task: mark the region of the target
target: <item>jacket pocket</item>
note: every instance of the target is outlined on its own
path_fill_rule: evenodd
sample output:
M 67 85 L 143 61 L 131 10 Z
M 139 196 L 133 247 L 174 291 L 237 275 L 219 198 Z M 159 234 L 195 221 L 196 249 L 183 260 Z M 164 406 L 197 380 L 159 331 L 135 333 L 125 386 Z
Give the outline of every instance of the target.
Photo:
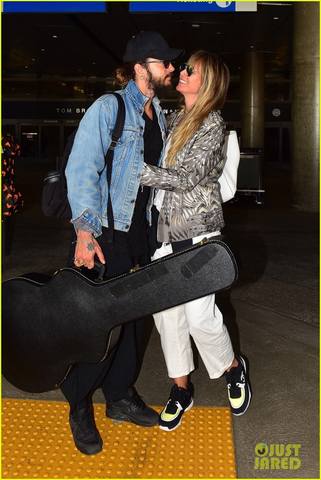
M 137 155 L 137 151 L 140 137 L 138 131 L 129 128 L 125 128 L 121 137 L 115 149 L 112 170 L 112 191 L 120 195 L 124 190 L 133 173 L 132 174 L 133 157 Z

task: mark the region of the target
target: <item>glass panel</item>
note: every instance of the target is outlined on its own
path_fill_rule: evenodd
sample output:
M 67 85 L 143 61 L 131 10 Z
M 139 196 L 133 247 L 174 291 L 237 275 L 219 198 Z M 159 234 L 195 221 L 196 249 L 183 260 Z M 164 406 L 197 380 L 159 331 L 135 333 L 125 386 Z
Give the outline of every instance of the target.
M 278 162 L 279 160 L 279 128 L 266 128 L 265 130 L 264 153 L 264 158 L 266 162 Z
M 290 135 L 290 129 L 288 128 L 282 128 L 282 162 L 285 163 L 291 163 L 291 154 Z
M 57 161 L 57 157 L 59 157 L 59 152 L 60 126 L 43 126 L 41 133 L 41 139 L 40 154 L 42 161 L 49 163 L 52 165 L 56 165 Z
M 21 125 L 21 156 L 25 158 L 39 158 L 39 127 L 35 125 Z

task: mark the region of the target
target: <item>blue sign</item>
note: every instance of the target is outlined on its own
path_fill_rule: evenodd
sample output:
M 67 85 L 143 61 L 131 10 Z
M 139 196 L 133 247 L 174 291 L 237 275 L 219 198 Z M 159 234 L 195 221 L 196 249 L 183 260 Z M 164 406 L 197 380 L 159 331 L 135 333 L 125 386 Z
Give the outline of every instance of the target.
M 236 1 L 231 2 L 227 1 L 219 2 L 210 2 L 203 1 L 199 2 L 189 1 L 166 1 L 162 2 L 154 1 L 147 2 L 133 1 L 135 2 L 130 2 L 129 11 L 134 13 L 135 12 L 139 13 L 146 12 L 236 12 Z
M 106 12 L 106 2 L 102 1 L 3 1 L 3 12 L 6 13 L 91 13 L 95 12 L 102 13 Z

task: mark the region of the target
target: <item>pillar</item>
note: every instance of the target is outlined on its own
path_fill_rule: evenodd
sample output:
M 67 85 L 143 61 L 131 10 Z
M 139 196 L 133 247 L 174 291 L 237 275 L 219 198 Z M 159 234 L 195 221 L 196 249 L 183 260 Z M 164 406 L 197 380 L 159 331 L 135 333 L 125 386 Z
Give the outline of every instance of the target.
M 292 130 L 291 134 L 292 142 L 292 205 L 300 210 L 311 211 L 318 211 L 319 201 L 319 2 L 299 2 L 294 4 L 293 53 L 292 103 Z
M 262 52 L 258 52 L 253 50 L 244 55 L 243 63 L 241 73 L 241 144 L 243 148 L 264 148 L 264 60 Z

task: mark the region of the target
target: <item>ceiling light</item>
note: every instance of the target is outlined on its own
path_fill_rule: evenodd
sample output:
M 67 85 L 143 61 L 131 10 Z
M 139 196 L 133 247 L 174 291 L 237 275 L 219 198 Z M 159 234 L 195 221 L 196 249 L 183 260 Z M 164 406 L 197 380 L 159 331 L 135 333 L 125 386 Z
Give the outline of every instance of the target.
M 54 34 L 53 33 L 52 38 L 57 39 L 58 37 L 58 35 Z
M 41 52 L 45 52 L 45 48 L 41 48 Z
M 279 17 L 275 16 L 274 18 L 273 16 L 273 20 L 279 20 Z
M 199 28 L 200 26 L 200 24 L 192 24 L 192 27 L 195 28 Z

